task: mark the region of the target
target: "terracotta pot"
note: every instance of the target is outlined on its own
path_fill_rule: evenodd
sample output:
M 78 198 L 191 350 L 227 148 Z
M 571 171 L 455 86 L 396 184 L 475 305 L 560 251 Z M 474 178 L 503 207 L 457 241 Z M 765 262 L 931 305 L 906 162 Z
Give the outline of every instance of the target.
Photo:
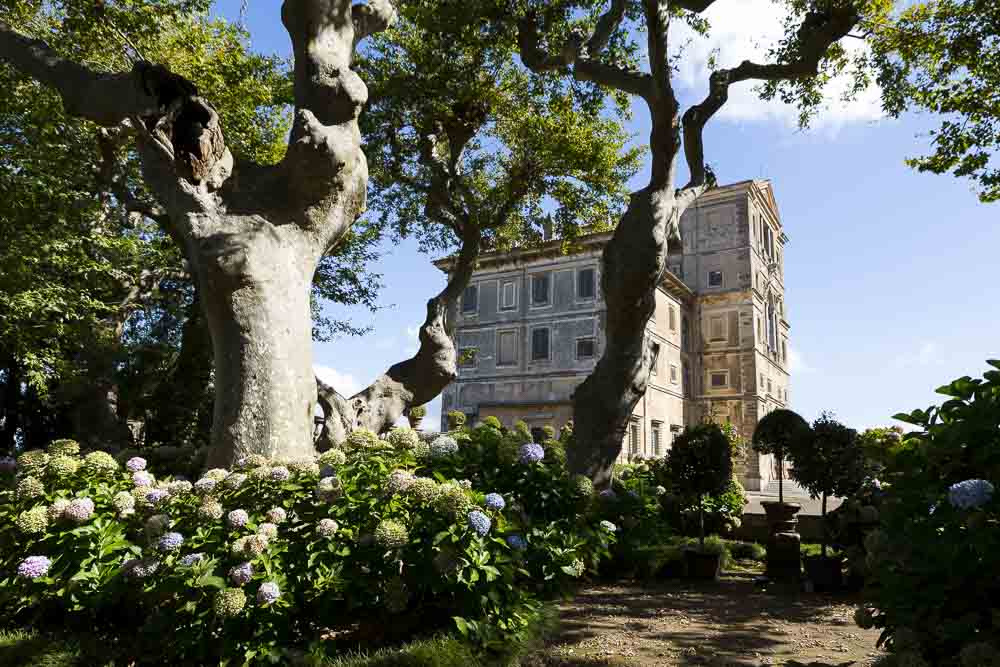
M 718 578 L 720 569 L 721 559 L 719 554 L 709 553 L 703 553 L 692 549 L 684 552 L 684 556 L 687 568 L 687 574 L 688 578 L 701 580 L 714 580 Z
M 804 567 L 808 580 L 812 582 L 813 590 L 817 592 L 833 592 L 840 591 L 843 587 L 842 562 L 840 558 L 836 557 L 811 556 L 804 559 Z

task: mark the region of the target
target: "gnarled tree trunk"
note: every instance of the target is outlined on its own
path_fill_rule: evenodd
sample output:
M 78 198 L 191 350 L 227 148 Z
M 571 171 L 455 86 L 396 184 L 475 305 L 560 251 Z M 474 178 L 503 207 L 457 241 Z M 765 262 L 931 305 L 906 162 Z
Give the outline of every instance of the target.
M 389 0 L 373 0 L 356 5 L 350 0 L 284 0 L 281 15 L 293 45 L 295 111 L 288 150 L 280 165 L 268 166 L 234 160 L 225 143 L 217 111 L 199 95 L 196 86 L 161 66 L 141 61 L 128 73 L 102 73 L 62 58 L 43 42 L 20 35 L 0 21 L 0 59 L 59 91 L 68 112 L 107 127 L 121 128 L 135 137 L 146 182 L 164 210 L 166 230 L 183 249 L 194 274 L 212 334 L 216 373 L 216 401 L 210 465 L 226 465 L 244 453 L 293 458 L 312 451 L 313 408 L 316 394 L 311 361 L 310 283 L 320 256 L 339 241 L 364 209 L 368 174 L 357 119 L 367 99 L 367 87 L 350 67 L 355 48 L 361 39 L 388 26 L 396 17 Z

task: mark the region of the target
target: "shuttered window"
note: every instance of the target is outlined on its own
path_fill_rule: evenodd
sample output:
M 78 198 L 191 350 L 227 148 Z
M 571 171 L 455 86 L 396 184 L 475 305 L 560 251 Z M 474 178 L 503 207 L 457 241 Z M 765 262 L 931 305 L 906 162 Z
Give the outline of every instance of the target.
M 463 314 L 472 314 L 478 312 L 478 286 L 472 285 L 465 288 L 462 298 L 462 310 Z
M 513 365 L 517 363 L 517 337 L 516 332 L 510 331 L 498 333 L 498 354 L 497 365 L 501 366 L 508 365 Z
M 595 271 L 591 268 L 580 270 L 577 274 L 577 296 L 581 299 L 587 299 L 594 298 L 596 292 L 595 277 Z
M 550 301 L 550 275 L 547 273 L 534 275 L 531 282 L 532 288 L 532 305 L 539 306 L 548 305 Z
M 549 343 L 550 331 L 546 328 L 539 328 L 532 331 L 532 361 L 548 360 L 550 347 Z

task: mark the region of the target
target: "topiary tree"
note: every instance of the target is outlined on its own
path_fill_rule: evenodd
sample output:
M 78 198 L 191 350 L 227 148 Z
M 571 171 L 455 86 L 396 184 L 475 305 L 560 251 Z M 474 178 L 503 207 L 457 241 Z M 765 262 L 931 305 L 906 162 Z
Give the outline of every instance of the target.
M 418 406 L 414 406 L 409 408 L 407 412 L 407 418 L 413 428 L 416 428 L 420 423 L 422 419 L 426 416 L 427 410 L 425 406 L 422 405 Z
M 716 424 L 702 424 L 686 430 L 675 440 L 667 458 L 667 464 L 673 486 L 678 493 L 687 498 L 697 498 L 699 513 L 699 547 L 704 550 L 704 505 L 703 500 L 706 495 L 716 495 L 724 493 L 732 480 L 733 466 L 730 443 L 724 432 Z
M 784 409 L 779 409 L 773 411 L 760 420 L 753 434 L 753 447 L 758 453 L 774 455 L 778 463 L 779 493 L 779 502 L 783 502 L 783 492 L 784 462 L 788 452 L 795 448 L 803 448 L 807 447 L 812 434 L 809 424 L 799 415 L 793 411 Z
M 857 432 L 833 418 L 831 413 L 824 412 L 812 425 L 812 439 L 795 441 L 787 453 L 793 464 L 791 477 L 809 491 L 813 498 L 822 498 L 822 514 L 824 526 L 827 512 L 827 496 L 832 495 L 844 497 L 855 493 L 863 483 L 868 469 Z M 826 558 L 827 548 L 826 530 L 821 541 L 822 557 Z
M 456 410 L 452 410 L 447 413 L 447 418 L 449 430 L 457 430 L 462 428 L 467 423 L 467 417 L 463 412 Z

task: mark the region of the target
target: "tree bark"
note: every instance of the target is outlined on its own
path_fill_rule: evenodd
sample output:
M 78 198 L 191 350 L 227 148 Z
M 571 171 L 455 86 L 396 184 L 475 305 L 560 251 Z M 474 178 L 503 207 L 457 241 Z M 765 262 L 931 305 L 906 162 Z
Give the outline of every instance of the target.
M 390 430 L 410 407 L 422 405 L 435 397 L 457 377 L 457 354 L 451 332 L 451 323 L 447 321 L 448 311 L 468 284 L 479 254 L 482 234 L 480 228 L 469 222 L 463 229 L 463 243 L 447 284 L 441 292 L 427 302 L 426 316 L 419 332 L 420 346 L 414 357 L 395 364 L 365 389 L 347 399 L 317 378 L 321 406 L 325 416 L 324 430 L 320 437 L 322 448 L 327 448 L 344 439 L 353 429 L 367 429 L 379 434 Z
M 241 456 L 254 453 L 272 457 L 295 458 L 313 454 L 313 416 L 317 398 L 312 356 L 311 281 L 319 256 L 292 226 L 275 226 L 263 222 L 247 234 L 221 238 L 218 245 L 202 256 L 198 273 L 199 291 L 210 328 L 214 352 L 216 390 L 213 427 L 213 444 L 208 461 L 209 466 L 225 466 Z

